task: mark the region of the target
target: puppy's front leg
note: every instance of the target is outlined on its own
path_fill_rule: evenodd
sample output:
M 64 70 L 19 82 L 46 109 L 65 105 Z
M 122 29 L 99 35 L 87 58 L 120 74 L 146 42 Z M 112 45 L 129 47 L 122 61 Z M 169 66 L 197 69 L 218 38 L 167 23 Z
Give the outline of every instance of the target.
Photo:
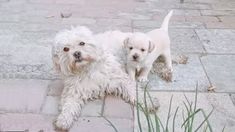
M 136 71 L 134 67 L 130 66 L 127 65 L 127 71 L 129 75 L 131 80 L 134 81 L 135 81 L 135 77 L 136 73 L 135 71 Z
M 57 129 L 64 130 L 68 130 L 71 126 L 72 125 L 74 120 L 78 117 L 81 111 L 83 104 L 84 106 L 84 101 L 80 99 L 76 100 L 76 98 L 72 97 L 68 97 L 64 99 L 62 105 L 61 110 L 61 112 L 58 116 L 55 122 L 55 126 Z
M 141 67 L 140 73 L 137 79 L 139 80 L 137 81 L 143 82 L 148 81 L 148 75 L 151 69 L 151 67 L 143 67 L 142 69 Z

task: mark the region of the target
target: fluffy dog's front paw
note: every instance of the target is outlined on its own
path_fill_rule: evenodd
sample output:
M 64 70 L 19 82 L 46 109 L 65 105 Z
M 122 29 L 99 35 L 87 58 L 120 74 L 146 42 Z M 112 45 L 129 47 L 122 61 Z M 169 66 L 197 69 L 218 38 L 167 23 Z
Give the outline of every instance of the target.
M 56 130 L 61 131 L 67 131 L 70 127 L 72 124 L 72 119 L 67 120 L 64 116 L 60 115 L 59 115 L 57 119 L 55 120 L 54 125 Z
M 138 79 L 139 82 L 147 82 L 148 80 L 149 79 L 145 76 L 139 76 Z

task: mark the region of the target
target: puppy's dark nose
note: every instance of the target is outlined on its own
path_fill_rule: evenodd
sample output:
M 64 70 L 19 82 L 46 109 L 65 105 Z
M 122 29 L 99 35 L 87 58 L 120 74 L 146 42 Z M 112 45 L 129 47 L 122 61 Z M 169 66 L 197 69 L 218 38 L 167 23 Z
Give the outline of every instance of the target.
M 133 59 L 136 60 L 138 59 L 138 55 L 136 53 L 134 56 L 133 54 Z
M 77 52 L 74 52 L 73 56 L 76 58 L 80 58 L 81 56 L 81 52 L 75 51 Z

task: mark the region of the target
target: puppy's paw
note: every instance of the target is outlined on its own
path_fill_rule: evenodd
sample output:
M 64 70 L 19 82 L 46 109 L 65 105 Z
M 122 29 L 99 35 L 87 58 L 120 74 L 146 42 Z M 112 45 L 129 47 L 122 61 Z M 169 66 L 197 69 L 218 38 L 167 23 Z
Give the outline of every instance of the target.
M 148 80 L 149 79 L 145 76 L 140 76 L 136 79 L 140 82 L 147 82 Z
M 66 120 L 67 119 L 63 116 L 61 115 L 60 114 L 54 122 L 55 130 L 58 131 L 67 132 L 70 127 L 72 123 L 72 121 L 71 120 L 73 119 Z
M 170 69 L 165 71 L 162 73 L 162 78 L 168 82 L 171 82 L 172 80 L 173 75 L 171 70 Z

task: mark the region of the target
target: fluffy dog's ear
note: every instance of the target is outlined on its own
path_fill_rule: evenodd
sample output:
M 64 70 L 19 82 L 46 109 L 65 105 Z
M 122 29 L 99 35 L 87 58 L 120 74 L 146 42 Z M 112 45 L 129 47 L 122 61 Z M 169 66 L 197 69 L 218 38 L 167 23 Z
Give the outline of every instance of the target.
M 62 71 L 61 70 L 59 63 L 59 57 L 57 55 L 53 55 L 52 60 L 53 58 L 54 69 L 58 72 Z
M 151 41 L 149 41 L 149 45 L 148 50 L 150 54 L 153 50 L 154 50 L 155 46 Z
M 127 47 L 129 42 L 129 38 L 128 37 L 123 41 L 124 47 Z

